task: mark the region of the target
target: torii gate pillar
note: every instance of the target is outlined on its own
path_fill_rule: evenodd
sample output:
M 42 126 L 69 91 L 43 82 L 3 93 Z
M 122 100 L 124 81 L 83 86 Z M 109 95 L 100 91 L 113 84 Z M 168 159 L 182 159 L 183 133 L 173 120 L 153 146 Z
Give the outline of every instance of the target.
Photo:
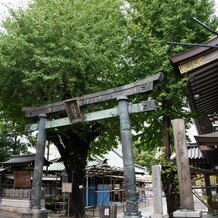
M 34 168 L 33 181 L 32 187 L 33 191 L 32 200 L 32 205 L 31 205 L 33 209 L 41 209 L 41 201 L 42 189 L 41 191 L 42 183 L 43 168 L 44 162 L 44 157 L 46 138 L 46 132 L 45 128 L 46 120 L 46 113 L 45 115 L 44 113 L 39 115 L 39 130 L 37 140 L 37 144 L 36 151 Z
M 42 178 L 43 174 L 44 158 L 45 147 L 46 139 L 46 131 L 45 127 L 46 123 L 46 114 L 44 113 L 40 113 L 39 116 L 38 132 L 37 141 L 36 151 L 34 167 L 33 181 L 32 188 L 33 191 L 31 201 L 31 207 L 29 212 L 26 212 L 22 213 L 22 217 L 31 218 L 46 218 L 48 217 L 48 213 L 46 209 L 41 207 L 42 191 Z
M 126 202 L 126 209 L 124 217 L 138 218 L 141 217 L 141 212 L 138 211 L 138 207 L 137 196 L 136 188 L 135 169 L 133 160 L 132 141 L 131 124 L 129 115 L 128 106 L 128 97 L 124 96 L 121 96 L 117 98 L 118 102 L 118 112 L 120 120 L 121 137 L 122 149 L 123 156 L 124 174 L 124 186 Z

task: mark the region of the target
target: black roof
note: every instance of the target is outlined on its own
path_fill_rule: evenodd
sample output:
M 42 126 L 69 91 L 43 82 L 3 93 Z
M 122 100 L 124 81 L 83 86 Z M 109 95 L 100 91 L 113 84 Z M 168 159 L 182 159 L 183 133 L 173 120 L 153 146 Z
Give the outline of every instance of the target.
M 192 161 L 199 161 L 198 166 L 204 168 L 205 166 L 209 169 L 213 169 L 218 162 L 218 92 L 217 86 L 218 84 L 218 49 L 214 47 L 218 45 L 218 37 L 215 37 L 204 43 L 205 47 L 196 47 L 185 52 L 174 56 L 169 58 L 175 71 L 179 78 L 188 77 L 188 89 L 189 91 L 187 97 L 191 110 L 199 115 L 195 120 L 195 122 L 199 136 L 194 136 L 200 148 L 194 147 L 190 148 L 190 154 L 192 151 Z M 195 158 L 201 156 L 198 156 L 202 154 L 202 158 Z M 202 153 L 198 153 L 199 151 Z
M 27 164 L 27 165 L 31 164 L 34 165 L 35 159 L 35 154 L 26 154 L 22 155 L 14 155 L 8 160 L 4 162 L 0 162 L 0 164 L 5 165 L 3 166 L 8 166 L 23 165 Z M 49 165 L 50 163 L 51 162 L 47 161 L 44 157 L 44 165 Z
M 188 77 L 189 79 L 188 85 L 189 91 L 188 96 L 189 103 L 192 111 L 198 112 L 200 116 L 196 121 L 198 133 L 201 134 L 205 134 L 210 133 L 214 131 L 211 120 L 211 115 L 218 114 L 218 91 L 217 87 L 218 83 L 218 49 L 210 47 L 196 47 L 183 53 L 182 53 L 169 58 L 175 71 L 179 77 Z M 204 43 L 205 45 L 210 46 L 218 46 L 218 37 L 216 37 Z

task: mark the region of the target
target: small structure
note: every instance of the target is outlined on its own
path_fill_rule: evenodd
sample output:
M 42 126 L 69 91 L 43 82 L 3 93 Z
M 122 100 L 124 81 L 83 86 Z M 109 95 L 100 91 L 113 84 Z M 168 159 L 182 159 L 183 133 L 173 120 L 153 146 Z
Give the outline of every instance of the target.
M 12 174 L 7 174 L 5 179 L 9 179 L 14 182 L 8 187 L 3 189 L 3 194 L 1 206 L 1 209 L 12 211 L 20 212 L 24 212 L 28 210 L 31 206 L 31 202 L 32 192 L 31 188 L 32 186 L 32 173 L 34 165 L 35 158 L 35 154 L 27 154 L 23 155 L 16 155 L 11 157 L 8 161 L 0 163 L 4 166 L 4 169 L 8 169 L 11 173 Z M 44 163 L 47 165 L 51 164 L 45 159 Z
M 102 204 L 107 206 L 112 203 L 124 204 L 125 198 L 123 184 L 124 180 L 123 165 L 123 161 L 121 148 L 118 148 L 113 150 L 102 156 L 95 156 L 88 161 L 86 169 L 86 175 L 83 186 L 84 198 L 84 206 L 87 208 L 95 208 Z M 27 154 L 25 155 L 19 155 L 13 156 L 8 161 L 0 163 L 5 167 L 0 169 L 8 172 L 3 175 L 3 194 L 1 209 L 25 213 L 31 207 L 32 187 L 32 178 L 35 154 Z M 44 158 L 44 163 L 42 183 L 43 194 L 42 205 L 47 209 L 57 211 L 62 211 L 66 209 L 63 205 L 66 203 L 66 194 L 61 192 L 62 183 L 66 180 L 65 178 L 66 174 L 64 165 L 61 158 L 49 162 Z M 147 174 L 145 168 L 135 165 L 136 179 L 138 198 L 140 201 L 144 195 L 145 197 L 145 185 L 151 185 L 151 176 Z
M 125 197 L 123 185 L 124 181 L 123 162 L 122 153 L 119 147 L 118 149 L 113 150 L 102 156 L 95 156 L 88 161 L 86 169 L 86 174 L 83 186 L 84 198 L 84 206 L 87 208 L 94 207 L 98 207 L 103 204 L 108 205 L 112 203 L 124 203 Z M 146 174 L 145 168 L 135 165 L 136 179 L 138 198 L 141 199 L 145 194 L 145 185 L 152 182 L 150 175 Z M 64 182 L 66 173 L 64 165 L 60 158 L 47 167 L 49 168 L 44 167 L 44 172 L 48 174 L 55 174 L 58 178 L 57 183 L 57 187 L 61 188 L 61 182 Z M 47 186 L 46 187 L 45 192 L 48 193 L 48 183 L 44 181 L 46 177 L 44 175 L 43 180 L 43 187 Z M 60 188 L 59 190 L 60 194 L 62 194 Z M 51 193 L 54 194 L 54 192 Z

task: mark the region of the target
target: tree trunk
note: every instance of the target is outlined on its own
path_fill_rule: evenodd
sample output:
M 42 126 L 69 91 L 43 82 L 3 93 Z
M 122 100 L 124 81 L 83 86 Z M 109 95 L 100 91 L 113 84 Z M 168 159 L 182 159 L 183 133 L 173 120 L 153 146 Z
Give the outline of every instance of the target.
M 170 164 L 166 164 L 164 167 L 162 164 L 162 173 L 161 177 L 162 177 L 163 190 L 165 194 L 166 198 L 167 206 L 167 212 L 169 216 L 169 218 L 173 218 L 173 212 L 179 209 L 180 204 L 180 200 L 178 186 L 177 176 L 177 172 Z
M 83 187 L 86 170 L 87 158 L 90 147 L 90 143 L 98 136 L 101 129 L 98 125 L 85 126 L 85 129 L 82 124 L 78 126 L 74 126 L 74 130 L 70 128 L 66 130 L 58 132 L 50 132 L 47 137 L 49 141 L 53 142 L 57 147 L 65 166 L 66 172 L 68 176 L 68 182 L 72 184 L 72 192 L 70 195 L 70 204 L 69 211 L 70 217 L 79 218 L 85 217 L 85 212 L 83 200 Z
M 170 158 L 171 154 L 170 147 L 170 137 L 168 129 L 170 125 L 170 117 L 164 114 L 163 119 L 163 142 L 165 153 L 165 164 L 162 165 L 162 179 L 163 188 L 166 198 L 167 208 L 167 212 L 169 216 L 169 218 L 173 218 L 173 212 L 177 210 L 178 209 L 180 205 L 180 201 L 178 187 L 178 182 L 176 178 L 177 172 L 176 170 L 173 170 L 173 166 L 170 163 Z
M 83 199 L 83 187 L 85 175 L 86 166 L 87 154 L 89 146 L 81 141 L 77 141 L 75 145 L 72 141 L 71 145 L 72 151 L 65 159 L 66 165 L 65 165 L 68 176 L 68 182 L 72 183 L 72 193 L 70 196 L 70 208 L 69 212 L 71 216 L 76 218 L 85 217 L 85 213 Z
M 169 116 L 165 115 L 163 117 L 163 144 L 165 152 L 165 157 L 166 161 L 170 161 L 170 142 L 168 130 L 170 122 L 170 120 Z
M 67 155 L 65 151 L 61 156 L 64 157 L 64 162 L 67 174 L 68 174 L 68 182 L 72 183 L 72 193 L 70 196 L 70 205 L 69 212 L 71 217 L 79 218 L 85 216 L 85 213 L 83 201 L 83 194 L 82 187 L 84 182 L 86 166 L 87 155 L 89 147 L 89 144 L 85 141 L 75 137 L 75 134 L 70 140 L 69 137 L 62 137 L 62 141 L 64 141 L 65 148 L 69 148 L 67 150 Z

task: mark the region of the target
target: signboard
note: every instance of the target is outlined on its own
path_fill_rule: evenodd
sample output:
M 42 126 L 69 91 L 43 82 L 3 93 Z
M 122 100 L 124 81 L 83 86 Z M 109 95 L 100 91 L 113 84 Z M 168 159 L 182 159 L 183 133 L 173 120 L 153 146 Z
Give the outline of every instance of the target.
M 81 121 L 82 119 L 82 117 L 79 105 L 77 99 L 69 99 L 71 100 L 67 100 L 64 102 L 65 104 L 66 111 L 70 120 L 70 124 L 71 123 L 74 121 L 75 123 L 75 119 L 77 121 Z
M 204 62 L 203 57 L 200 57 L 198 58 L 183 64 L 179 66 L 179 71 L 180 69 L 181 74 L 186 73 L 205 64 L 205 60 Z
M 110 215 L 109 210 L 109 208 L 105 208 L 104 213 L 105 216 L 109 216 Z
M 190 72 L 190 71 L 198 68 L 213 61 L 217 60 L 218 55 L 218 51 L 216 50 L 212 52 L 210 52 L 210 53 L 203 56 L 198 57 L 189 61 L 185 63 L 180 64 L 179 67 L 180 73 L 182 74 Z
M 14 177 L 14 188 L 26 188 L 26 189 L 31 187 L 31 180 L 30 173 L 27 171 L 16 171 L 13 173 Z
M 72 193 L 72 183 L 62 183 L 62 192 L 65 192 Z

